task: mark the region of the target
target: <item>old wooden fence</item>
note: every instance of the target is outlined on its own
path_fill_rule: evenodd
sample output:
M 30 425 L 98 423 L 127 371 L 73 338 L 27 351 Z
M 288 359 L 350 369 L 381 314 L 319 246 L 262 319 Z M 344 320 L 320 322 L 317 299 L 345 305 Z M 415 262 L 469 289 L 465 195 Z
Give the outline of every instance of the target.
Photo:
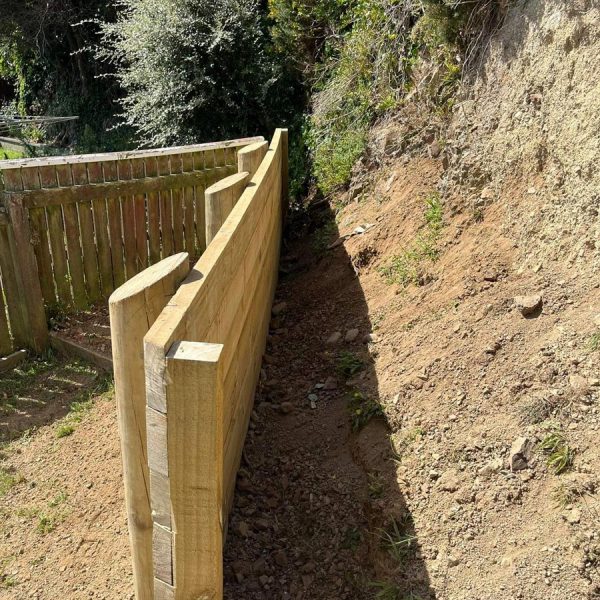
M 27 347 L 37 351 L 42 350 L 48 342 L 47 311 L 85 308 L 108 297 L 110 293 L 140 271 L 166 257 L 185 250 L 191 257 L 199 257 L 206 247 L 204 190 L 216 182 L 237 171 L 237 154 L 240 149 L 264 138 L 248 138 L 239 140 L 156 150 L 0 162 L 0 358 L 17 349 Z
M 259 143 L 243 149 L 237 158 L 240 171 L 205 190 L 208 248 L 189 272 L 186 253 L 171 257 L 136 276 L 112 295 L 110 305 L 115 379 L 123 453 L 128 519 L 132 545 L 136 597 L 145 600 L 221 599 L 223 594 L 222 549 L 239 465 L 264 350 L 277 276 L 282 220 L 287 193 L 287 130 L 277 130 L 270 145 Z

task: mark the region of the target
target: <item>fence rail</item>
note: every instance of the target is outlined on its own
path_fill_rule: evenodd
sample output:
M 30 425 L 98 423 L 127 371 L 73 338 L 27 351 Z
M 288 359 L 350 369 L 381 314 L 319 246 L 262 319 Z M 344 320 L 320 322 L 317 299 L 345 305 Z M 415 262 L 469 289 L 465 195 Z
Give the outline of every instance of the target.
M 109 296 L 115 289 L 142 270 L 164 258 L 183 251 L 196 259 L 206 248 L 206 231 L 203 190 L 237 170 L 237 154 L 239 149 L 264 139 L 257 137 L 208 144 L 144 151 L 7 161 L 0 164 L 0 171 L 3 187 L 0 199 L 0 253 L 6 258 L 0 262 L 0 357 L 9 349 L 26 346 L 40 351 L 47 343 L 47 314 L 49 310 L 83 309 Z
M 287 130 L 277 130 L 268 150 L 262 143 L 241 153 L 237 168 L 249 169 L 206 191 L 205 203 L 216 211 L 209 227 L 215 234 L 202 256 L 172 296 L 170 288 L 163 295 L 164 310 L 150 319 L 150 311 L 137 309 L 124 318 L 123 298 L 133 296 L 126 288 L 133 286 L 144 299 L 154 296 L 145 292 L 144 277 L 149 288 L 155 284 L 155 276 L 148 269 L 111 296 L 111 328 L 116 341 L 122 324 L 139 318 L 129 329 L 137 333 L 114 346 L 115 380 L 125 466 L 147 461 L 149 476 L 125 476 L 126 497 L 136 499 L 134 515 L 128 502 L 129 523 L 133 547 L 135 588 L 139 598 L 161 600 L 200 598 L 220 600 L 223 593 L 222 548 L 238 470 L 263 354 L 276 282 L 285 195 L 287 191 Z M 150 328 L 144 339 L 144 360 L 141 364 L 142 345 L 139 335 Z M 146 520 L 152 514 L 151 536 Z

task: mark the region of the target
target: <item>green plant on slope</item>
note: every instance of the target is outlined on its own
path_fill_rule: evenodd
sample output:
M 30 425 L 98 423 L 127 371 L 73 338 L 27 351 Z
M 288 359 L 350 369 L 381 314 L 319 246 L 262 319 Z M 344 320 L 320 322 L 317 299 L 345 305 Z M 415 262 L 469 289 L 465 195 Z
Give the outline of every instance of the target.
M 338 370 L 344 377 L 348 378 L 359 372 L 364 366 L 363 361 L 354 353 L 347 351 L 342 351 L 339 356 L 337 366 Z
M 379 531 L 379 535 L 382 546 L 397 563 L 402 564 L 413 554 L 416 548 L 416 538 L 414 535 L 404 532 L 403 528 L 394 518 L 386 528 Z
M 352 431 L 357 432 L 370 422 L 374 418 L 384 416 L 382 408 L 378 403 L 371 399 L 364 397 L 360 392 L 356 391 L 352 393 L 348 406 Z
M 600 333 L 595 333 L 590 336 L 590 337 L 588 341 L 588 348 L 590 352 L 597 352 L 600 348 Z
M 560 431 L 555 429 L 545 436 L 543 440 L 540 442 L 539 447 L 547 456 L 546 463 L 548 467 L 554 474 L 559 475 L 568 469 L 572 464 L 574 453 L 566 441 L 563 435 Z
M 433 193 L 425 198 L 425 209 L 424 213 L 425 229 L 419 233 L 413 243 L 399 254 L 392 256 L 387 265 L 382 266 L 378 270 L 388 284 L 396 284 L 406 288 L 409 284 L 420 285 L 425 281 L 426 268 L 427 262 L 435 262 L 439 256 L 437 244 L 443 225 L 443 208 L 439 194 Z

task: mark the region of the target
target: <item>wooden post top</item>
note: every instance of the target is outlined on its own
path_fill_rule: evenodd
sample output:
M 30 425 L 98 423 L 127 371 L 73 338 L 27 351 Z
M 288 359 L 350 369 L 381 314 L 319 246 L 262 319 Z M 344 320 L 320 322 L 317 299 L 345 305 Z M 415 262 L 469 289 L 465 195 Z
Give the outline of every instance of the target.
M 185 251 L 166 258 L 139 273 L 113 292 L 109 299 L 109 303 L 113 304 L 121 302 L 139 294 L 149 287 L 162 280 L 170 273 L 178 269 L 181 264 L 189 260 L 189 255 Z
M 248 172 L 240 172 L 227 177 L 217 182 L 206 189 L 205 194 L 210 195 L 216 194 L 222 191 L 241 183 L 245 181 L 249 174 Z

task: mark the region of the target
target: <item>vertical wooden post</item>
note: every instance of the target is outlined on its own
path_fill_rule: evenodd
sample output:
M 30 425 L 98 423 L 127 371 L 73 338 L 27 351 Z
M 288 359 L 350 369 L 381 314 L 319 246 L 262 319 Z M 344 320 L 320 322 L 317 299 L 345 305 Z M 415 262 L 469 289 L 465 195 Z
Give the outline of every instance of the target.
M 152 408 L 148 408 L 149 413 L 154 415 L 156 426 L 148 430 L 149 457 L 153 483 L 152 494 L 153 511 L 157 525 L 153 548 L 156 598 L 172 598 L 176 600 L 187 600 L 198 598 L 221 600 L 223 592 L 222 548 L 223 542 L 223 457 L 224 449 L 223 426 L 223 378 L 222 345 L 182 341 L 174 343 L 165 358 L 164 383 L 167 411 L 166 416 Z M 170 519 L 161 523 L 157 521 L 167 506 L 171 507 Z M 154 369 L 155 365 L 147 364 L 147 369 Z
M 115 386 L 122 455 L 127 513 L 133 560 L 134 586 L 137 600 L 151 600 L 153 596 L 152 541 L 152 522 L 146 432 L 146 401 L 143 338 L 154 323 L 189 271 L 189 258 L 187 253 L 180 253 L 166 259 L 139 273 L 114 292 L 109 301 Z
M 29 328 L 29 347 L 36 352 L 42 352 L 48 345 L 48 330 L 43 299 L 37 265 L 33 247 L 27 211 L 24 207 L 22 199 L 8 194 L 8 205 L 10 217 L 13 228 L 14 240 L 16 248 L 13 256 L 18 270 L 17 275 L 20 279 L 24 293 L 23 301 L 26 308 L 27 323 Z
M 280 129 L 281 135 L 281 178 L 282 210 L 283 219 L 285 222 L 289 206 L 289 148 L 288 129 Z
M 262 141 L 245 147 L 239 150 L 237 155 L 238 165 L 238 172 L 247 172 L 249 176 L 251 180 L 258 169 L 268 150 L 268 141 Z
M 249 179 L 249 175 L 246 171 L 229 176 L 223 179 L 207 188 L 205 192 L 206 241 L 207 247 L 218 232 L 242 194 Z

